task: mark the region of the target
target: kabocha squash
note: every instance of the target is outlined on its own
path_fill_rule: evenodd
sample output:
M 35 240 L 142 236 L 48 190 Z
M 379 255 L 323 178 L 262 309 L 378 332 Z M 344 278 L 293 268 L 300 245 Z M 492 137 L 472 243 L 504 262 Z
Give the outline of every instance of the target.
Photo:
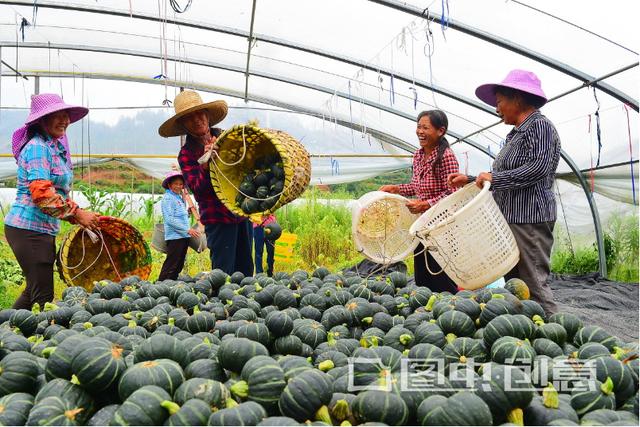
M 475 364 L 487 362 L 488 357 L 486 348 L 482 341 L 466 337 L 457 338 L 443 347 L 446 362 L 450 365 L 455 364 L 465 365 L 466 364 Z
M 437 325 L 432 323 L 423 323 L 416 327 L 414 334 L 415 344 L 425 343 L 434 345 L 440 348 L 443 348 L 447 341 L 446 340 L 445 335 L 441 328 Z
M 384 344 L 397 350 L 401 352 L 411 348 L 414 342 L 415 338 L 413 333 L 407 329 L 400 326 L 395 326 L 390 329 L 384 337 Z
M 35 331 L 38 325 L 38 318 L 37 314 L 29 310 L 23 309 L 18 309 L 10 316 L 9 321 L 9 326 L 15 331 L 20 333 L 25 336 L 31 336 Z
M 212 413 L 211 409 L 209 407 L 205 402 L 198 399 L 190 399 L 181 406 L 176 405 L 178 404 L 165 403 L 164 406 L 168 411 L 171 416 L 165 421 L 164 425 L 171 426 L 206 426 Z
M 45 370 L 45 375 L 47 380 L 51 380 L 57 378 L 71 379 L 72 376 L 71 365 L 73 358 L 78 351 L 81 344 L 85 342 L 86 338 L 80 335 L 76 335 L 68 338 L 61 343 L 56 347 L 52 347 L 45 353 L 48 353 L 48 358 Z
M 289 382 L 293 378 L 305 371 L 313 369 L 313 367 L 310 362 L 307 358 L 295 355 L 284 355 L 276 359 L 278 363 L 284 371 L 286 381 Z
M 581 425 L 601 425 L 603 426 L 620 425 L 626 426 L 631 425 L 638 425 L 638 417 L 630 412 L 624 411 L 617 411 L 606 409 L 598 409 L 584 415 L 581 420 Z
M 186 381 L 179 386 L 174 394 L 174 402 L 181 406 L 191 399 L 198 399 L 207 403 L 211 411 L 216 411 L 235 404 L 230 400 L 231 396 L 225 385 L 218 381 L 201 378 L 193 378 Z
M 586 326 L 578 330 L 573 340 L 575 345 L 579 347 L 588 342 L 597 342 L 605 346 L 611 352 L 613 352 L 617 342 L 616 338 L 600 327 L 591 325 L 593 326 Z
M 210 417 L 208 421 L 208 425 L 217 426 L 235 426 L 256 425 L 265 418 L 268 416 L 264 408 L 260 405 L 254 402 L 245 402 L 236 406 L 214 412 Z
M 69 381 L 62 379 L 55 379 L 48 382 L 38 391 L 34 400 L 34 403 L 38 403 L 48 397 L 61 397 L 73 405 L 89 409 L 95 407 L 94 399 L 88 392 L 79 386 Z
M 553 323 L 557 323 L 563 326 L 567 333 L 567 340 L 573 341 L 576 334 L 583 326 L 582 320 L 575 315 L 570 313 L 557 313 L 549 316 L 548 322 Z
M 5 426 L 20 426 L 25 425 L 29 415 L 29 413 L 34 403 L 34 399 L 32 395 L 27 393 L 11 393 L 0 398 L 0 425 Z
M 69 401 L 62 397 L 50 396 L 33 405 L 27 420 L 27 425 L 37 426 L 48 425 L 65 425 L 69 426 L 84 425 L 94 412 L 93 407 L 84 407 L 78 406 L 73 402 Z
M 510 292 L 520 300 L 528 300 L 530 297 L 530 292 L 528 287 L 524 281 L 518 278 L 512 278 L 507 280 L 505 284 L 504 288 Z
M 605 409 L 616 410 L 616 400 L 613 391 L 613 381 L 608 377 L 604 383 L 596 380 L 583 381 L 577 384 L 571 392 L 571 397 L 570 404 L 576 412 L 578 416 L 582 416 L 591 411 L 599 409 Z
M 84 341 L 80 346 L 78 351 L 74 357 L 71 364 L 71 371 L 78 379 L 82 387 L 93 393 L 105 390 L 111 386 L 116 385 L 120 377 L 127 367 L 124 361 L 123 348 L 102 338 L 95 337 Z
M 327 406 L 331 400 L 333 391 L 332 382 L 328 375 L 316 369 L 310 369 L 302 372 L 289 380 L 279 399 L 279 408 L 282 414 L 295 419 L 300 422 L 304 422 L 308 420 L 319 420 L 331 424 Z
M 236 396 L 242 399 L 247 399 L 258 403 L 268 409 L 276 408 L 283 390 L 286 386 L 284 371 L 277 362 L 270 357 L 266 356 L 256 356 L 246 363 L 241 373 L 242 380 L 234 384 L 230 387 L 230 391 Z
M 437 324 L 445 335 L 449 342 L 458 337 L 469 337 L 473 335 L 476 329 L 473 321 L 467 314 L 453 310 L 443 313 L 437 320 Z
M 526 425 L 547 425 L 552 421 L 559 419 L 567 419 L 577 423 L 580 419 L 571 405 L 569 396 L 565 395 L 559 395 L 553 385 L 549 385 L 542 391 L 542 397 L 536 396 L 532 399 L 531 403 L 524 409 L 524 420 Z
M 537 355 L 545 355 L 551 357 L 558 357 L 563 355 L 562 348 L 552 340 L 545 338 L 536 338 L 532 344 L 534 349 Z
M 527 374 L 516 366 L 502 365 L 495 363 L 488 363 L 481 366 L 480 370 L 481 378 L 477 383 L 475 389 L 475 393 L 488 405 L 493 417 L 493 421 L 497 424 L 507 421 L 521 425 L 523 425 L 523 409 L 527 407 L 535 395 L 535 390 Z
M 537 318 L 533 320 L 537 322 L 538 327 L 536 328 L 535 335 L 538 338 L 545 338 L 549 339 L 553 341 L 560 346 L 561 346 L 566 342 L 567 338 L 567 333 L 565 328 L 561 325 L 557 323 L 544 323 L 541 318 Z
M 167 359 L 175 361 L 183 367 L 186 367 L 189 363 L 187 350 L 184 347 L 183 343 L 171 335 L 163 334 L 157 334 L 149 337 L 136 347 L 134 354 L 134 362 L 137 363 L 159 359 Z
M 259 355 L 269 355 L 269 353 L 265 346 L 258 342 L 252 341 L 246 338 L 231 338 L 222 342 L 218 350 L 217 357 L 219 362 L 222 367 L 236 373 L 241 373 L 244 366 L 252 357 Z
M 275 340 L 273 346 L 274 351 L 278 354 L 285 355 L 301 355 L 303 351 L 303 345 L 302 341 L 298 336 L 293 335 L 279 337 Z
M 602 356 L 609 356 L 610 354 L 609 350 L 603 345 L 597 342 L 588 342 L 581 345 L 578 350 L 576 355 L 579 360 L 586 360 Z
M 15 351 L 4 357 L 0 362 L 0 396 L 4 396 L 13 393 L 31 393 L 34 391 L 39 373 L 39 366 L 35 356 L 29 353 L 22 351 Z
M 451 426 L 493 425 L 493 421 L 491 412 L 487 404 L 479 396 L 467 391 L 461 391 L 448 398 L 444 396 L 437 395 L 431 396 L 424 400 L 417 409 L 417 418 L 419 423 L 424 426 L 446 425 Z
M 536 355 L 535 351 L 528 341 L 509 336 L 504 336 L 495 341 L 491 348 L 491 357 L 492 361 L 503 364 L 526 366 L 531 366 Z
M 376 422 L 383 423 L 387 425 L 402 425 L 406 424 L 409 413 L 407 406 L 401 397 L 394 393 L 376 390 L 368 390 L 358 394 L 352 404 L 352 408 L 355 419 L 361 423 Z
M 236 336 L 240 338 L 246 338 L 260 343 L 267 348 L 271 342 L 271 338 L 268 327 L 264 324 L 260 323 L 249 323 L 238 328 L 236 332 Z
M 145 385 L 154 385 L 164 389 L 171 395 L 182 383 L 185 379 L 183 371 L 179 364 L 169 359 L 158 359 L 148 361 L 140 362 L 126 369 L 119 380 L 118 389 L 119 396 L 123 401 L 136 390 Z
M 115 413 L 120 406 L 121 405 L 116 404 L 113 404 L 105 406 L 93 414 L 93 415 L 87 422 L 86 426 L 105 426 L 109 425 Z
M 493 319 L 483 328 L 483 339 L 486 346 L 490 349 L 496 340 L 504 336 L 509 336 L 521 339 L 530 339 L 534 336 L 535 330 L 535 324 L 524 315 L 516 315 L 504 314 Z
M 122 404 L 116 411 L 110 425 L 134 426 L 138 425 L 143 426 L 153 426 L 162 425 L 169 416 L 169 412 L 162 403 L 171 402 L 171 398 L 167 392 L 159 387 L 151 385 L 147 385 L 133 392 Z
M 595 367 L 596 377 L 599 381 L 604 382 L 608 379 L 611 379 L 613 386 L 613 390 L 615 394 L 617 406 L 620 406 L 637 391 L 635 388 L 632 375 L 622 362 L 610 356 L 602 356 L 589 360 L 585 365 Z

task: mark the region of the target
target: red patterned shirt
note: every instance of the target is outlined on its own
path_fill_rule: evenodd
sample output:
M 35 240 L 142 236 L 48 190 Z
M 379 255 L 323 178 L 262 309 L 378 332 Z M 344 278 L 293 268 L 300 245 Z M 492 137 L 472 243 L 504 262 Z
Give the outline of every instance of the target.
M 204 153 L 204 146 L 187 137 L 186 143 L 179 152 L 178 160 L 186 185 L 192 192 L 198 204 L 202 224 L 211 224 L 220 223 L 233 224 L 242 222 L 247 219 L 236 215 L 226 208 L 214 192 L 209 171 L 204 166 L 199 164 L 198 160 Z
M 441 199 L 452 193 L 454 190 L 447 185 L 447 175 L 459 172 L 459 165 L 455 156 L 451 149 L 447 148 L 444 152 L 440 164 L 434 169 L 432 166 L 437 156 L 437 151 L 433 150 L 429 156 L 425 158 L 425 153 L 423 148 L 419 148 L 414 154 L 413 163 L 413 172 L 410 184 L 403 184 L 399 185 L 401 195 L 406 197 L 415 196 L 420 200 L 427 201 L 432 207 Z

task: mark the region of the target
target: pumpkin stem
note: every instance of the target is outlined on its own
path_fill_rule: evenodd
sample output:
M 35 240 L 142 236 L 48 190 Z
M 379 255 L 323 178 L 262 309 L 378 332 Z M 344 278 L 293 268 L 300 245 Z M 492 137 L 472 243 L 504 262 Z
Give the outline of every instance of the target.
M 428 311 L 432 311 L 433 307 L 434 303 L 435 305 L 436 299 L 437 299 L 435 295 L 431 295 L 425 307 L 426 310 Z
M 373 319 L 373 317 L 366 317 L 362 319 L 361 318 L 361 323 L 365 325 L 370 325 L 372 323 Z
M 89 329 L 93 327 L 93 324 L 90 322 L 86 322 L 82 324 L 85 329 Z
M 237 382 L 230 387 L 230 391 L 235 395 L 242 398 L 246 398 L 248 395 L 249 387 L 247 382 L 243 380 Z
M 465 355 L 461 355 L 459 359 L 459 362 L 463 364 L 466 364 L 467 363 L 467 359 Z
M 128 327 L 130 328 L 134 328 L 138 325 L 137 324 L 134 320 L 130 320 L 128 323 Z
M 50 302 L 46 302 L 44 305 L 44 310 L 45 312 L 52 311 L 58 309 L 58 306 Z
M 174 415 L 176 413 L 180 410 L 180 406 L 176 403 L 171 401 L 166 400 L 161 402 L 160 406 L 164 408 L 168 411 L 170 415 Z
M 38 304 L 37 302 L 33 304 L 31 311 L 35 314 L 39 314 L 41 310 L 40 307 L 39 302 Z
M 324 372 L 326 372 L 334 368 L 335 366 L 334 362 L 331 360 L 325 360 L 318 365 L 318 369 Z
M 452 343 L 457 337 L 456 335 L 452 333 L 448 333 L 446 336 L 446 339 L 448 343 Z
M 551 382 L 549 385 L 543 389 L 542 396 L 543 394 L 543 403 L 545 407 L 554 409 L 558 409 L 559 405 L 559 400 L 558 393 Z
M 613 347 L 614 350 L 613 357 L 619 360 L 623 360 L 625 358 L 626 354 L 625 350 L 623 348 L 616 346 Z
M 340 425 L 342 427 L 348 427 L 353 425 L 348 421 L 348 420 L 344 420 Z
M 337 421 L 341 422 L 346 419 L 350 416 L 350 408 L 348 402 L 344 399 L 340 399 L 336 401 L 336 402 L 331 411 L 331 413 Z
M 492 299 L 505 299 L 504 295 L 500 294 L 495 293 L 497 294 L 492 294 Z
M 533 322 L 538 326 L 541 326 L 545 324 L 544 320 L 541 316 L 537 315 L 534 315 L 532 318 Z
M 76 385 L 80 385 L 80 382 L 77 376 L 75 374 L 73 375 L 72 376 L 70 382 Z
M 45 347 L 47 348 L 43 349 L 42 354 L 45 358 L 49 358 L 51 354 L 55 351 L 57 347 L 53 346 L 54 347 Z
M 521 426 L 524 426 L 524 421 L 523 410 L 520 408 L 516 408 L 509 412 L 507 416 L 507 421 L 514 424 Z
M 175 326 L 175 319 L 172 317 L 168 319 L 168 325 L 172 327 Z
M 238 406 L 238 404 L 234 399 L 230 398 L 229 397 L 226 401 L 226 408 L 232 408 Z
M 83 411 L 85 409 L 83 408 L 76 408 L 74 409 L 65 411 L 64 414 L 64 416 L 70 420 L 75 420 L 76 415 Z
M 327 335 L 327 341 L 328 345 L 332 346 L 335 345 L 336 340 L 335 337 L 335 333 L 331 332 L 330 331 Z
M 601 386 L 601 391 L 607 395 L 610 395 L 613 391 L 614 386 L 613 383 L 612 379 L 608 376 L 606 380 Z
M 315 419 L 318 421 L 322 421 L 328 425 L 332 425 L 332 421 L 330 415 L 328 407 L 324 404 L 316 413 Z
M 413 341 L 413 337 L 411 335 L 407 334 L 401 334 L 399 338 L 400 343 L 405 346 L 409 344 Z

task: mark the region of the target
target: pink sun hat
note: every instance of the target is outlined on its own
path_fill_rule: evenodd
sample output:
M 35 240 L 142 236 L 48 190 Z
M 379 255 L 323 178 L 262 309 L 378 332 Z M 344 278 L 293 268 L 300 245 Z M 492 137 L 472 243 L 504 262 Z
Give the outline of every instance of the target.
M 164 179 L 162 183 L 162 187 L 166 189 L 169 189 L 169 184 L 171 180 L 175 177 L 179 177 L 184 179 L 182 174 L 181 171 L 171 171 L 166 174 Z
M 69 115 L 70 123 L 78 121 L 88 114 L 89 110 L 88 108 L 66 104 L 59 95 L 55 94 L 44 93 L 32 96 L 30 113 L 23 126 L 14 131 L 12 139 L 12 151 L 14 156 L 17 160 L 22 149 L 28 141 L 28 131 L 29 127 L 43 117 L 47 115 L 58 111 L 67 110 Z M 64 145 L 67 152 L 67 157 L 70 161 L 70 154 L 66 135 L 61 138 L 62 145 Z
M 535 96 L 542 99 L 542 105 L 547 102 L 547 98 L 542 89 L 540 80 L 533 72 L 516 69 L 509 72 L 505 79 L 499 83 L 492 83 L 480 85 L 475 92 L 476 96 L 483 101 L 488 104 L 495 107 L 497 102 L 496 99 L 495 89 L 499 86 L 515 89 Z

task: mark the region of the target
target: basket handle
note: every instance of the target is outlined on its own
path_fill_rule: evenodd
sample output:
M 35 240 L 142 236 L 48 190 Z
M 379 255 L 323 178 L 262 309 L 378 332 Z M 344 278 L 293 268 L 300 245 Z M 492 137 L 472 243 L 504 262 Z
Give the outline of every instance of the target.
M 449 263 L 448 260 L 443 268 L 442 266 L 440 272 L 435 273 L 430 269 L 428 263 L 427 254 L 428 248 L 427 250 L 426 240 L 423 244 L 425 248 L 423 254 L 423 255 L 425 259 L 425 266 L 428 272 L 433 276 L 435 276 L 443 273 L 446 267 L 447 267 Z

